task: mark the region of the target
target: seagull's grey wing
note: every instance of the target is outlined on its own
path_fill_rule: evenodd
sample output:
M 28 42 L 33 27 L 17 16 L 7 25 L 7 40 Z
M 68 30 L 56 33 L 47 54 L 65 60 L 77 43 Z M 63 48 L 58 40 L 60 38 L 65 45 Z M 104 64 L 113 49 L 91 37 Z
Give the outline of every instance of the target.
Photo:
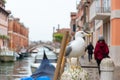
M 72 50 L 72 47 L 71 46 L 67 46 L 66 48 L 66 52 L 65 56 L 68 56 Z

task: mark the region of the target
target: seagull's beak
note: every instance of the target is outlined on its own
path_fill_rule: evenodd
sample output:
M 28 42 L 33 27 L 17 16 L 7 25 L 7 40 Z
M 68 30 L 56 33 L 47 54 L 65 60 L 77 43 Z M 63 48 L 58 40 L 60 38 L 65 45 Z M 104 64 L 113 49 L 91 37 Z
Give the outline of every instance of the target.
M 91 33 L 85 32 L 84 31 L 84 36 L 88 36 L 88 37 L 92 35 Z
M 86 34 L 86 36 L 91 36 L 90 32 L 89 34 Z

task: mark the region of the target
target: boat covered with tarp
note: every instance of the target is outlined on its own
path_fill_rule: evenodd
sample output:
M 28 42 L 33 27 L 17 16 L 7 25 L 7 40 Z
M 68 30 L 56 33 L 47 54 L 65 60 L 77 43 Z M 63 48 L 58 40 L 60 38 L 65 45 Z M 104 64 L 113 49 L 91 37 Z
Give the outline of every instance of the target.
M 22 80 L 53 80 L 55 70 L 55 66 L 52 64 L 50 62 L 46 55 L 45 51 L 44 49 L 44 54 L 43 59 L 40 65 L 35 71 L 36 72 L 32 73 L 33 74 L 29 77 L 26 77 L 20 79 Z

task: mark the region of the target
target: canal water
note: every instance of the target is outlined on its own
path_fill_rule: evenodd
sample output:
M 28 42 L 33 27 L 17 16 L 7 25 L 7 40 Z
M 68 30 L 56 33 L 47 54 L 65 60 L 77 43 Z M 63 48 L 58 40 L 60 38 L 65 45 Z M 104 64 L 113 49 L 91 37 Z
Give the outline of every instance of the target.
M 37 49 L 40 51 L 36 54 L 35 53 L 31 54 L 31 57 L 24 57 L 24 59 L 15 61 L 16 62 L 5 62 L 7 63 L 0 62 L 0 80 L 19 80 L 24 77 L 28 77 L 32 74 L 31 65 L 32 64 L 33 64 L 35 56 L 38 54 L 39 55 L 41 55 L 41 52 L 42 54 L 45 49 L 46 53 L 51 53 L 51 52 L 48 48 L 44 47 L 41 47 Z M 49 57 L 52 58 L 52 57 L 53 56 Z
M 16 62 L 5 62 L 7 63 L 0 62 L 0 80 L 20 80 L 20 78 L 25 77 L 27 77 L 31 75 L 32 73 L 31 74 L 31 69 L 30 65 L 33 59 L 32 57 L 25 57 L 24 59 L 15 61 Z

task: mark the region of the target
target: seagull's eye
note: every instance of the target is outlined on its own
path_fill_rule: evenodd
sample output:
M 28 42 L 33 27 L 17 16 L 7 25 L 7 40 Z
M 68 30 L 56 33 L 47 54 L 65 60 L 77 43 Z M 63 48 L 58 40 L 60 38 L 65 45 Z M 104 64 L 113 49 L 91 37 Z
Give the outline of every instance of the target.
M 84 34 L 82 31 L 81 34 Z

